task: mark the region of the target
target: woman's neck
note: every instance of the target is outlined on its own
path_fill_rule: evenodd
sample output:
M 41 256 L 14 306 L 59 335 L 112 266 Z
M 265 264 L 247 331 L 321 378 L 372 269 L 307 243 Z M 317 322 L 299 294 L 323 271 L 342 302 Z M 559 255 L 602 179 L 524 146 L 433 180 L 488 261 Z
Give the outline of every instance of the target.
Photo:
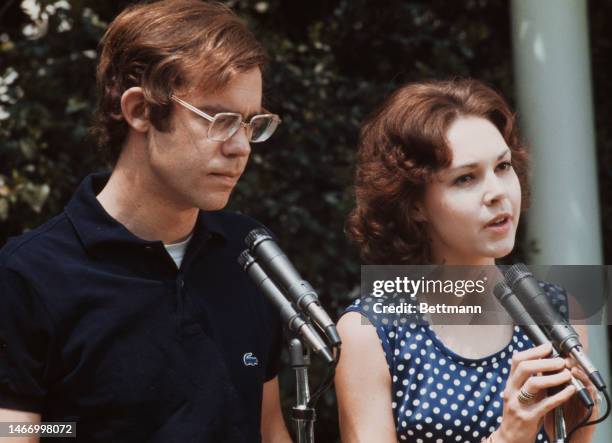
M 461 266 L 491 266 L 495 265 L 495 258 L 483 256 L 470 256 L 459 253 L 448 251 L 437 251 L 434 249 L 432 256 L 432 260 L 434 264 L 442 265 Z

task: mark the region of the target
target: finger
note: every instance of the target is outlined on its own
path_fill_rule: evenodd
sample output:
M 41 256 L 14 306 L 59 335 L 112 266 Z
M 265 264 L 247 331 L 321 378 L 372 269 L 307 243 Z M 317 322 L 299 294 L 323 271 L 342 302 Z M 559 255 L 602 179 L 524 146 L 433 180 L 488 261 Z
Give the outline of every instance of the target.
M 594 401 L 598 398 L 598 391 L 588 376 L 584 371 L 579 368 L 572 368 L 571 372 L 574 377 L 582 382 L 583 384 L 588 390 L 591 397 Z M 596 407 L 599 405 L 597 404 L 594 406 Z
M 576 367 L 575 367 L 571 369 L 571 371 L 572 375 L 583 383 L 585 387 L 586 387 L 591 391 L 597 391 L 596 387 L 595 386 L 592 382 L 588 375 L 581 369 Z
M 567 357 L 566 359 L 565 357 L 566 366 L 567 368 L 578 367 L 578 365 L 575 359 L 571 357 Z
M 561 385 L 567 383 L 571 380 L 571 373 L 567 368 L 562 371 L 554 374 L 537 376 L 530 377 L 523 386 L 523 389 L 530 393 L 535 394 L 545 389 L 550 388 Z
M 512 357 L 510 375 L 514 372 L 520 363 L 524 361 L 543 358 L 549 355 L 552 351 L 552 346 L 550 343 L 546 343 L 539 346 L 531 348 L 527 350 L 515 353 Z
M 575 394 L 576 390 L 574 386 L 570 384 L 565 388 L 561 391 L 551 396 L 547 397 L 540 402 L 535 405 L 534 409 L 537 415 L 544 415 L 552 410 L 566 402 Z
M 577 378 L 581 381 L 587 386 L 587 384 L 592 384 L 592 383 L 589 378 L 583 370 L 577 367 L 572 367 L 571 370 L 572 375 Z
M 524 385 L 528 378 L 532 376 L 532 374 L 543 372 L 558 372 L 565 368 L 565 361 L 561 358 L 555 358 L 551 359 L 543 359 L 522 361 L 518 365 L 513 375 L 511 375 L 510 380 L 513 386 L 517 388 Z

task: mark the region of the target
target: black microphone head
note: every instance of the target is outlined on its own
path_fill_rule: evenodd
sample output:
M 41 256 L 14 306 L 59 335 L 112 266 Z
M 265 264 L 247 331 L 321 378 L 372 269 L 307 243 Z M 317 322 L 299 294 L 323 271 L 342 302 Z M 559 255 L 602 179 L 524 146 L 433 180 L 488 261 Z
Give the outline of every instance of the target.
M 268 240 L 272 240 L 272 237 L 268 231 L 264 228 L 256 228 L 249 232 L 245 238 L 245 243 L 249 249 L 253 250 L 257 245 L 263 241 Z
M 523 263 L 519 263 L 512 266 L 506 270 L 505 274 L 505 278 L 508 284 L 512 288 L 514 288 L 515 284 L 519 282 L 522 279 L 526 277 L 533 277 L 533 275 L 526 265 L 522 264 Z
M 500 281 L 494 286 L 493 291 L 494 294 L 498 300 L 502 301 L 507 297 L 512 294 L 512 290 L 511 289 L 505 281 Z
M 245 271 L 247 270 L 250 265 L 256 261 L 255 259 L 250 253 L 248 249 L 245 249 L 238 257 L 237 261 L 241 268 Z

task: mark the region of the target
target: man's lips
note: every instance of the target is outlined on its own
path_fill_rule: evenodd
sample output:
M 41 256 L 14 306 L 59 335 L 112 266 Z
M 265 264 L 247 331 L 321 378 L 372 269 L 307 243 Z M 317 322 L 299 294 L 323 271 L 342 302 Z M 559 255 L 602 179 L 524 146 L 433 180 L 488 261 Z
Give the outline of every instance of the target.
M 238 181 L 241 175 L 242 174 L 222 173 L 210 173 L 209 175 L 213 177 L 217 180 L 221 181 L 228 185 L 234 186 Z

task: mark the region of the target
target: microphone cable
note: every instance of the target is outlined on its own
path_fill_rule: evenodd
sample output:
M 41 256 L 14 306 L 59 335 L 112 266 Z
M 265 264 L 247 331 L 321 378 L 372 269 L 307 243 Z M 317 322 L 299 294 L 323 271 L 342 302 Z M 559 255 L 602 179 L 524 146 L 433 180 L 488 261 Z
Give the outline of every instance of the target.
M 592 425 L 598 424 L 602 422 L 609 416 L 610 412 L 610 398 L 607 390 L 597 391 L 602 393 L 606 400 L 606 413 L 595 420 L 586 422 L 590 419 L 593 411 L 593 407 L 589 407 L 589 412 L 568 434 L 566 439 L 568 443 L 572 435 L 576 432 L 581 428 Z
M 310 397 L 308 404 L 308 408 L 315 408 L 317 402 L 324 392 L 330 387 L 333 382 L 335 375 L 335 371 L 340 358 L 341 350 L 341 346 L 336 344 L 332 345 L 332 353 L 335 349 L 334 356 L 334 362 L 327 367 L 327 372 L 323 382 L 319 385 L 315 391 Z

